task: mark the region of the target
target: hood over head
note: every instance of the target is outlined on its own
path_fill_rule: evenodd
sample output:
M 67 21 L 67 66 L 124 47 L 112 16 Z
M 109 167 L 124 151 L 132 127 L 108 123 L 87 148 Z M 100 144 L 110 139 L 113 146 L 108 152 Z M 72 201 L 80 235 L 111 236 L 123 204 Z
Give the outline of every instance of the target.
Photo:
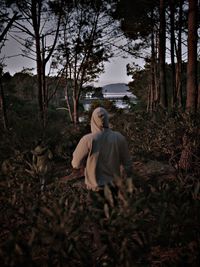
M 109 128 L 109 122 L 108 113 L 104 108 L 100 107 L 98 107 L 93 111 L 91 119 L 91 129 L 92 133 L 96 133 L 97 132 L 102 131 L 106 128 Z

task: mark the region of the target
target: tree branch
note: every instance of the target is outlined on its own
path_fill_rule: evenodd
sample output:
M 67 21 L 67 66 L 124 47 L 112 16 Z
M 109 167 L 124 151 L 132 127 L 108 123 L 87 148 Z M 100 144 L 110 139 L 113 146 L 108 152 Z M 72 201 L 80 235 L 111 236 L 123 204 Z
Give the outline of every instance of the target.
M 9 30 L 12 26 L 12 25 L 16 19 L 18 19 L 20 16 L 15 13 L 8 23 L 7 25 L 0 36 L 0 42 L 2 42 L 2 41 Z

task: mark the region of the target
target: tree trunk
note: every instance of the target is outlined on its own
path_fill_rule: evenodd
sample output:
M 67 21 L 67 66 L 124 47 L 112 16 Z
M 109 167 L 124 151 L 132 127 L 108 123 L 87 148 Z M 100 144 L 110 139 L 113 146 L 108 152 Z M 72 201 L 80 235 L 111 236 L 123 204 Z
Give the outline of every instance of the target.
M 182 170 L 187 171 L 191 170 L 192 166 L 192 160 L 193 150 L 191 141 L 188 136 L 189 135 L 185 134 L 184 135 L 182 139 L 182 149 L 181 156 L 179 162 L 179 168 Z
M 172 99 L 171 104 L 173 109 L 174 108 L 176 103 L 176 75 L 174 55 L 175 55 L 175 51 L 174 47 L 175 43 L 174 23 L 174 17 L 175 11 L 174 4 L 174 0 L 170 0 L 170 28 L 171 36 L 170 40 L 171 56 L 171 62 L 172 84 Z
M 168 105 L 167 95 L 166 86 L 166 78 L 165 63 L 165 59 L 166 41 L 166 28 L 165 9 L 165 0 L 160 0 L 160 23 L 159 42 L 159 64 L 160 82 L 160 104 L 162 108 L 167 109 Z
M 159 33 L 157 30 L 155 33 L 155 58 L 154 67 L 155 71 L 154 75 L 155 85 L 155 105 L 156 107 L 159 103 L 160 97 L 160 89 L 159 82 L 160 84 L 159 77 L 159 69 L 158 58 L 159 44 L 158 46 L 159 42 Z
M 65 97 L 68 110 L 69 114 L 69 115 L 71 122 L 73 122 L 73 118 L 71 109 L 69 97 L 68 91 L 68 87 L 67 74 L 66 76 L 66 80 L 65 93 Z
M 3 41 L 8 31 L 9 31 L 13 24 L 19 17 L 16 12 L 7 24 L 0 36 L 0 43 Z
M 198 107 L 197 105 L 199 112 L 200 110 L 200 83 L 199 81 L 198 88 Z
M 156 61 L 155 44 L 155 40 L 153 22 L 153 10 L 151 15 L 152 21 L 152 25 L 151 42 L 151 103 L 151 110 L 152 112 L 155 108 L 156 104 L 156 84 L 155 80 L 156 74 L 155 76 L 156 71 L 155 67 Z
M 45 51 L 44 36 L 42 36 L 42 62 L 41 66 L 42 70 L 41 74 L 42 82 L 42 89 L 41 87 L 42 95 L 42 104 L 43 120 L 43 128 L 46 128 L 47 121 L 47 117 L 48 101 L 47 89 L 46 80 L 46 70 L 45 55 Z
M 44 120 L 43 107 L 43 101 L 42 84 L 42 62 L 40 54 L 40 49 L 39 40 L 36 40 L 36 45 L 37 61 L 37 72 L 38 88 L 38 99 L 39 107 L 39 111 L 41 122 L 45 121 Z
M 155 110 L 158 103 L 157 104 L 158 100 L 157 85 L 156 79 L 157 81 L 156 68 L 156 55 L 157 54 L 153 53 L 153 57 L 152 61 L 153 59 L 152 66 L 152 70 L 151 68 L 152 74 L 151 73 L 152 77 L 152 81 L 151 79 L 152 86 L 153 102 L 153 110 Z
M 176 95 L 178 108 L 181 109 L 183 105 L 182 92 L 182 81 L 181 77 L 182 73 L 182 25 L 183 23 L 182 19 L 183 13 L 183 6 L 184 0 L 180 0 L 179 7 L 179 12 L 178 29 L 178 38 L 177 53 L 177 57 L 176 74 Z
M 186 110 L 193 113 L 196 112 L 197 104 L 198 93 L 197 82 L 197 35 L 198 37 L 197 30 L 197 22 L 198 4 L 198 0 L 189 0 L 189 4 L 188 25 L 188 53 L 187 76 L 187 93 Z M 181 157 L 179 163 L 180 168 L 187 170 L 192 168 L 192 161 L 193 149 L 191 137 L 189 138 L 188 134 L 186 132 L 183 137 L 183 149 L 181 155 Z
M 5 97 L 2 82 L 2 67 L 0 67 L 0 107 L 2 118 L 3 126 L 5 130 L 8 130 L 8 125 L 7 112 L 6 108 Z M 17 13 L 15 13 L 7 24 L 0 36 L 0 43 L 3 42 L 3 41 L 6 36 L 6 35 L 12 26 L 13 24 L 19 17 Z
M 189 0 L 189 4 L 188 25 L 188 54 L 187 75 L 187 93 L 186 110 L 189 112 L 195 112 L 197 107 L 198 90 L 197 89 L 197 36 L 198 38 L 197 29 L 197 25 L 198 5 L 198 0 Z
M 147 100 L 147 112 L 151 112 L 151 86 L 148 86 L 148 92 L 147 97 L 148 95 Z
M 41 6 L 37 6 L 37 4 L 35 0 L 32 0 L 31 7 L 31 11 L 33 26 L 35 36 L 36 54 L 37 75 L 38 91 L 38 95 L 39 113 L 40 119 L 42 123 L 44 122 L 43 103 L 42 83 L 42 61 L 41 52 L 40 33 L 40 15 L 39 13 L 41 9 Z
M 7 115 L 6 106 L 4 92 L 2 82 L 2 69 L 0 69 L 0 106 L 2 117 L 3 124 L 4 130 L 8 130 L 8 122 Z
M 79 121 L 78 110 L 78 104 L 79 102 L 77 98 L 73 98 L 73 120 L 75 127 L 77 125 Z
M 39 108 L 40 118 L 44 128 L 46 127 L 47 120 L 48 98 L 48 93 L 46 83 L 46 75 L 45 71 L 46 69 L 46 65 L 50 58 L 54 50 L 57 40 L 59 32 L 60 23 L 61 17 L 61 12 L 60 12 L 56 31 L 53 43 L 50 49 L 48 49 L 48 53 L 46 56 L 45 51 L 45 39 L 46 35 L 41 35 L 41 23 L 43 22 L 41 17 L 42 15 L 42 1 L 38 1 L 32 0 L 31 5 L 31 16 L 33 25 L 35 42 L 36 48 L 36 61 L 37 67 L 38 89 L 38 98 Z

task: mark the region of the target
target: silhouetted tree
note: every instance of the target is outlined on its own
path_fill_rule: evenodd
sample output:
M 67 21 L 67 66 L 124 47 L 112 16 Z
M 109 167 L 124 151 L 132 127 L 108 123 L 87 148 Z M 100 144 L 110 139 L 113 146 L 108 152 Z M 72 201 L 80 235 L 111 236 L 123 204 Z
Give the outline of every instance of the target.
M 7 34 L 13 25 L 13 24 L 19 17 L 17 13 L 11 14 L 10 14 L 5 6 L 9 4 L 5 2 L 7 1 L 0 1 L 0 53 L 6 39 Z M 2 117 L 3 125 L 5 130 L 9 129 L 8 128 L 8 122 L 6 108 L 5 98 L 4 94 L 4 90 L 2 82 L 3 66 L 1 63 L 0 68 L 0 105 Z
M 174 0 L 170 0 L 169 2 L 170 16 L 170 48 L 171 66 L 172 72 L 171 70 L 172 76 L 172 83 L 171 81 L 172 87 L 172 98 L 171 103 L 172 107 L 174 107 L 177 101 L 176 98 L 176 77 L 175 60 L 175 2 Z
M 166 20 L 165 15 L 166 5 L 166 1 L 164 0 L 160 0 L 160 7 L 159 12 L 160 10 L 160 14 L 159 37 L 159 65 L 160 83 L 160 104 L 162 108 L 166 109 L 168 106 L 167 94 L 166 87 L 166 76 L 165 65 L 166 59 L 165 61 L 166 45 Z
M 187 111 L 195 111 L 197 107 L 198 94 L 197 77 L 197 40 L 198 36 L 197 29 L 198 22 L 197 18 L 198 12 L 198 0 L 189 0 L 189 4 L 188 23 L 188 55 L 187 76 L 187 98 L 186 107 Z
M 40 118 L 44 127 L 45 127 L 46 123 L 47 110 L 48 104 L 48 91 L 46 83 L 46 68 L 47 64 L 50 60 L 53 52 L 55 48 L 58 37 L 60 25 L 61 15 L 62 0 L 55 1 L 59 7 L 60 14 L 55 14 L 55 10 L 51 9 L 51 1 L 45 0 L 42 1 L 38 0 L 28 0 L 24 1 L 16 1 L 15 5 L 12 7 L 14 11 L 18 10 L 17 11 L 21 16 L 21 20 L 14 23 L 15 29 L 20 30 L 21 34 L 20 36 L 13 33 L 13 37 L 20 43 L 24 46 L 23 55 L 35 61 L 36 61 L 36 65 L 38 82 L 38 98 Z
M 197 107 L 198 96 L 197 75 L 197 39 L 198 35 L 197 30 L 198 26 L 198 0 L 189 0 L 188 21 L 188 52 L 187 75 L 187 85 L 186 89 L 187 89 L 186 111 L 191 115 L 195 114 Z M 183 136 L 183 148 L 180 159 L 179 164 L 180 168 L 186 170 L 190 170 L 192 166 L 192 161 L 194 146 L 193 148 L 191 137 L 186 131 Z M 195 126 L 195 120 L 193 117 L 192 119 Z
M 2 81 L 3 68 L 4 67 L 0 66 L 0 105 L 2 120 L 4 129 L 7 130 L 8 128 L 8 122 L 7 115 L 6 106 L 4 93 Z
M 179 0 L 178 19 L 178 31 L 177 43 L 176 54 L 177 59 L 176 70 L 176 95 L 175 99 L 177 100 L 177 104 L 178 108 L 182 108 L 183 104 L 183 100 L 182 83 L 182 44 L 182 39 L 183 21 L 183 8 L 184 0 Z
M 64 10 L 65 14 L 62 20 L 62 32 L 57 49 L 57 52 L 54 57 L 56 66 L 60 64 L 64 70 L 66 86 L 65 87 L 65 94 L 70 117 L 75 125 L 77 124 L 79 115 L 78 111 L 79 105 L 79 100 L 85 84 L 89 82 L 94 81 L 103 70 L 104 69 L 103 62 L 107 60 L 111 55 L 110 45 L 107 42 L 112 33 L 111 29 L 112 19 L 107 14 L 108 10 L 104 5 L 103 1 L 92 2 L 90 1 L 77 1 L 69 14 L 67 5 Z

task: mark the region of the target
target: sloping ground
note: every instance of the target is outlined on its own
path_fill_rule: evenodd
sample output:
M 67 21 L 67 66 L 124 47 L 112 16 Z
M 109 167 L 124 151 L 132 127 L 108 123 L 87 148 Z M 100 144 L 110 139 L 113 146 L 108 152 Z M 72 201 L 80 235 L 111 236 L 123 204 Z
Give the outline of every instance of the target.
M 171 179 L 175 179 L 176 175 L 176 170 L 171 166 L 169 164 L 158 161 L 148 160 L 150 161 L 144 162 L 137 161 L 133 163 L 133 170 L 142 177 L 147 179 L 155 177 L 163 178 L 166 177 L 171 177 Z
M 133 180 L 135 175 L 147 181 L 152 178 L 158 179 L 165 179 L 163 178 L 176 179 L 176 171 L 173 167 L 166 163 L 159 161 L 154 160 L 150 160 L 146 162 L 138 161 L 133 161 Z M 51 162 L 52 167 L 52 172 L 50 173 L 51 179 L 49 179 L 49 182 L 60 181 L 62 182 L 73 181 L 73 183 L 76 183 L 76 178 L 80 182 L 84 177 L 84 169 L 78 170 L 74 170 L 68 166 L 66 162 L 62 160 L 62 161 Z M 21 158 L 13 157 L 4 161 L 3 162 L 1 168 L 1 173 L 5 175 L 10 175 L 11 177 L 18 173 L 18 174 L 26 176 L 32 174 L 33 178 L 35 175 L 37 178 L 37 174 L 33 171 L 32 166 L 29 162 L 22 157 Z
M 133 180 L 135 174 L 138 178 L 139 177 L 145 181 L 147 181 L 152 178 L 159 179 L 176 179 L 176 170 L 171 166 L 169 164 L 158 161 L 155 161 L 151 160 L 147 162 L 145 162 L 137 161 L 133 162 Z M 71 172 L 68 168 L 68 175 L 64 175 L 61 177 L 61 181 L 64 182 L 70 181 L 78 179 L 80 179 L 84 177 L 84 171 L 83 169 L 79 170 L 71 170 Z M 62 168 L 66 173 L 66 169 L 61 166 L 61 170 Z

